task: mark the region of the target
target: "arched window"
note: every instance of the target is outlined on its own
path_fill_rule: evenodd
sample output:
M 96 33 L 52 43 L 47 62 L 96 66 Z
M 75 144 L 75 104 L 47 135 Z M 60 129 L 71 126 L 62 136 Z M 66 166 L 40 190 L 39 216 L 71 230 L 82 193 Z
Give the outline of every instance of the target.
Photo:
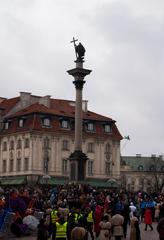
M 109 161 L 111 160 L 112 151 L 110 143 L 107 143 L 105 147 L 105 152 L 106 160 Z
M 107 143 L 105 147 L 105 152 L 107 153 L 111 153 L 112 151 L 111 152 L 111 147 L 110 143 Z
M 65 151 L 69 150 L 69 144 L 68 140 L 63 140 L 62 143 L 62 150 L 67 150 Z
M 143 171 L 144 167 L 141 165 L 138 166 L 138 171 Z
M 155 171 L 155 166 L 153 165 L 151 165 L 149 169 L 151 171 Z
M 29 148 L 29 138 L 25 138 L 24 145 L 25 148 Z
M 12 139 L 10 142 L 10 150 L 14 150 L 14 141 Z
M 161 167 L 161 172 L 164 172 L 164 166 Z
M 94 152 L 95 147 L 93 142 L 89 142 L 88 145 L 88 147 L 87 152 L 91 153 L 95 153 Z
M 45 139 L 44 137 L 43 148 L 50 148 L 50 142 L 48 137 L 46 137 Z
M 18 139 L 17 144 L 17 149 L 21 149 L 22 145 L 22 143 L 21 139 Z

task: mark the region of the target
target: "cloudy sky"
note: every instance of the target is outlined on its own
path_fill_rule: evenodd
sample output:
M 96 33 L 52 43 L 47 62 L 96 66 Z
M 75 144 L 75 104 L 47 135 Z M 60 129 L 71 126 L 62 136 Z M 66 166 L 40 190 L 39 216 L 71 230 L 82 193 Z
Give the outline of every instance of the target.
M 106 116 L 111 117 L 117 121 L 118 128 L 123 136 L 130 135 L 130 141 L 123 140 L 121 146 L 121 155 L 130 155 L 141 154 L 145 156 L 164 154 L 164 114 L 163 110 L 164 94 L 164 0 L 159 0 L 74 0 L 0 0 L 0 79 L 1 83 L 0 96 L 8 98 L 18 96 L 21 91 L 30 92 L 34 95 L 50 95 L 54 98 L 75 100 L 75 90 L 71 78 L 66 71 L 74 67 L 75 54 L 73 46 L 70 42 L 74 35 L 86 47 L 85 67 L 92 70 L 91 75 L 87 76 L 83 92 L 83 98 L 89 101 L 89 109 Z

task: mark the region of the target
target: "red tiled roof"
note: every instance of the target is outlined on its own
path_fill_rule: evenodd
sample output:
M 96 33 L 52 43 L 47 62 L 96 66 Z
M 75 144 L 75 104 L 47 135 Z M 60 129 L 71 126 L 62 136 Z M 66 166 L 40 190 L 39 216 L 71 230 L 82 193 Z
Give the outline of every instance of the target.
M 7 118 L 12 119 L 11 125 L 8 130 L 4 130 L 4 132 L 13 133 L 13 132 L 34 130 L 41 131 L 57 131 L 61 132 L 60 124 L 57 116 L 73 118 L 75 117 L 75 107 L 70 104 L 70 103 L 74 103 L 76 102 L 72 101 L 57 99 L 50 99 L 50 106 L 49 108 L 42 104 L 36 103 L 33 104 L 13 114 L 7 116 Z M 120 140 L 122 139 L 122 137 L 118 130 L 114 120 L 110 118 L 101 115 L 94 112 L 89 111 L 85 112 L 83 110 L 83 120 L 94 120 L 98 123 L 96 123 L 96 133 L 100 136 L 107 137 L 111 137 Z M 10 112 L 11 109 L 17 105 L 21 98 L 17 97 L 16 98 L 8 99 L 3 100 L 0 104 L 0 108 L 4 109 L 3 114 L 4 115 L 5 115 Z M 52 124 L 51 128 L 46 128 L 42 126 L 42 121 L 40 117 L 39 118 L 39 114 L 42 114 L 54 116 L 52 119 Z M 112 134 L 105 134 L 102 130 L 102 124 L 97 122 L 110 122 L 112 123 Z M 18 117 L 26 116 L 31 116 L 25 119 L 26 122 L 25 127 L 19 128 L 18 125 Z M 92 134 L 90 133 L 85 133 L 88 134 Z
M 36 103 L 29 106 L 24 109 L 17 112 L 16 113 L 9 116 L 8 117 L 12 118 L 27 115 L 34 113 L 50 114 L 60 116 L 70 117 L 74 118 L 75 114 L 75 107 L 70 105 L 70 101 L 64 100 L 55 99 L 51 99 L 50 109 L 42 104 Z M 113 122 L 115 120 L 111 120 L 113 119 L 101 115 L 90 111 L 84 112 L 83 110 L 83 119 L 89 120 L 104 121 L 111 121 Z
M 19 102 L 20 98 L 19 97 L 15 97 L 15 98 L 8 99 L 4 99 L 1 103 L 0 101 L 0 108 L 4 109 L 3 114 L 4 115 L 7 113 Z

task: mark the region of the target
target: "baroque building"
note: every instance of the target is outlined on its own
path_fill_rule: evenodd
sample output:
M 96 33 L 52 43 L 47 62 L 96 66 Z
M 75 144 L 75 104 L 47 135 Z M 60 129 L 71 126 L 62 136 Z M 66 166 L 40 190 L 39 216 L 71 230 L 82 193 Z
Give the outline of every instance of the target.
M 147 192 L 162 191 L 164 190 L 164 158 L 162 155 L 158 156 L 157 157 L 154 153 L 150 156 L 143 156 L 140 154 L 136 154 L 136 156 L 121 156 L 120 167 L 120 177 L 122 188 L 123 188 L 129 191 L 143 191 Z
M 74 124 L 75 102 L 66 100 L 53 99 L 49 96 L 35 96 L 27 92 L 21 92 L 20 96 L 9 99 L 4 98 L 0 98 L 0 175 L 2 184 L 13 184 L 29 182 L 34 183 L 39 181 L 39 179 L 43 180 L 42 176 L 49 176 L 59 182 L 69 181 L 69 156 L 74 150 Z M 88 157 L 86 169 L 86 177 L 87 181 L 101 180 L 105 182 L 110 179 L 119 179 L 120 175 L 120 142 L 122 138 L 116 125 L 116 121 L 108 117 L 92 112 L 87 109 L 87 101 L 83 101 L 83 151 Z

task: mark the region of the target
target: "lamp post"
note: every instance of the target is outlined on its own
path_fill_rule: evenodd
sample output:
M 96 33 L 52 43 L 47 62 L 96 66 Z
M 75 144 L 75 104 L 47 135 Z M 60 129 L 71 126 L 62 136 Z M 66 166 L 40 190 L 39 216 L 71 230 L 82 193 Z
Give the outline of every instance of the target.
M 75 112 L 75 148 L 73 154 L 72 152 L 69 158 L 70 162 L 70 181 L 83 181 L 85 180 L 86 170 L 86 162 L 87 158 L 86 154 L 83 153 L 82 148 L 82 125 L 83 121 L 82 108 L 82 93 L 83 87 L 85 83 L 84 78 L 91 73 L 91 70 L 83 68 L 84 59 L 85 49 L 81 43 L 80 42 L 77 46 L 75 42 L 78 41 L 73 38 L 73 41 L 75 49 L 76 58 L 75 63 L 76 63 L 76 67 L 72 69 L 67 71 L 69 75 L 73 76 L 74 78 L 73 85 L 74 83 L 76 91 Z

